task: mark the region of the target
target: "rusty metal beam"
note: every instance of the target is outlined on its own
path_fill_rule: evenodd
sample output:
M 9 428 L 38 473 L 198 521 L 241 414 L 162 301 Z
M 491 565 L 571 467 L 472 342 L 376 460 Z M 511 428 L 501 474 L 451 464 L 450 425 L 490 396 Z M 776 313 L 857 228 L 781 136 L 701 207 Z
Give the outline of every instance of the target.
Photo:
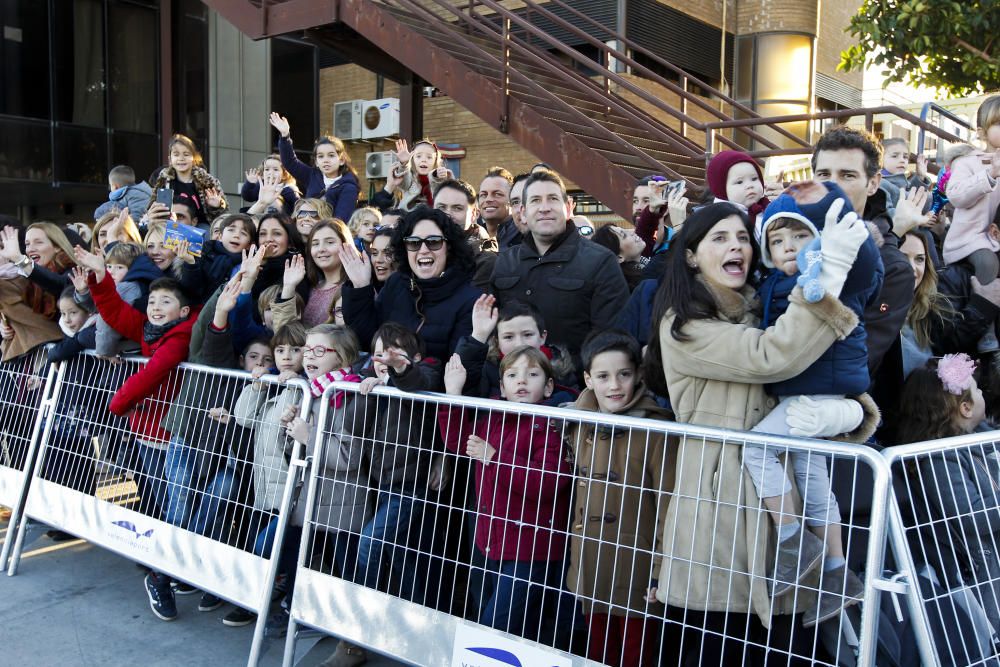
M 267 33 L 265 37 L 280 35 L 309 29 L 315 27 L 337 22 L 339 18 L 338 14 L 339 4 L 338 0 L 287 0 L 276 4 L 268 4 L 267 9 Z
M 261 31 L 261 8 L 257 6 L 248 0 L 206 0 L 205 4 L 235 26 L 240 32 L 255 40 L 265 36 Z M 163 10 L 165 1 L 161 6 L 161 13 Z
M 408 139 L 412 143 L 424 138 L 423 121 L 423 81 L 411 72 L 407 80 L 400 87 L 400 137 Z
M 503 121 L 503 91 L 487 78 L 472 70 L 374 4 L 360 0 L 341 0 L 340 19 L 380 48 L 411 67 L 418 76 L 438 87 L 499 132 Z M 631 193 L 636 180 L 623 169 L 603 157 L 567 133 L 526 104 L 511 96 L 508 129 L 511 138 L 527 150 L 545 159 L 585 190 L 627 219 L 631 217 Z

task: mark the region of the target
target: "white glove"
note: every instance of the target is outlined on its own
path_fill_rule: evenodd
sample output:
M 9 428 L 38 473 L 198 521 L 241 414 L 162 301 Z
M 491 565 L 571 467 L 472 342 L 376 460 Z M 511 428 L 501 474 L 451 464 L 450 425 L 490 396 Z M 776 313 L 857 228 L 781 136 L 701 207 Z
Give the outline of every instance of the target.
M 786 412 L 786 424 L 791 435 L 802 437 L 830 437 L 854 431 L 864 420 L 864 411 L 860 403 L 851 399 L 813 399 L 807 396 L 801 396 L 789 403 Z
M 870 235 L 864 223 L 854 211 L 849 212 L 838 222 L 837 217 L 845 205 L 844 199 L 836 199 L 826 214 L 824 228 L 821 233 L 822 263 L 818 281 L 823 288 L 834 297 L 839 296 L 859 249 Z

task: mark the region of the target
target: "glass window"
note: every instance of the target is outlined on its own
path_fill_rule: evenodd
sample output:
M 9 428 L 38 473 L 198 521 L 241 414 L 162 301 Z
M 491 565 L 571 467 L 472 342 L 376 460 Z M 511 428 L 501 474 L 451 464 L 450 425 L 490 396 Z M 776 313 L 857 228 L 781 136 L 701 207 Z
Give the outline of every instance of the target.
M 321 133 L 317 126 L 316 115 L 317 104 L 316 95 L 316 82 L 315 47 L 291 40 L 283 39 L 274 39 L 271 43 L 271 82 L 272 108 L 288 118 L 300 157 L 308 161 L 311 154 L 312 143 Z M 276 143 L 276 135 L 272 132 L 272 138 Z
M 51 114 L 49 92 L 49 40 L 47 3 L 36 0 L 4 0 L 0 5 L 0 22 L 3 32 L 0 42 L 0 114 L 41 118 L 49 118 Z
M 807 35 L 793 34 L 763 34 L 757 36 L 758 42 L 757 55 L 758 59 L 756 100 L 791 101 L 808 101 L 810 96 L 813 38 Z
M 48 182 L 52 181 L 52 159 L 50 123 L 46 121 L 22 121 L 7 119 L 0 119 L 0 179 L 4 178 Z
M 162 165 L 162 159 L 158 136 L 116 131 L 112 136 L 112 165 L 124 164 L 132 167 L 135 171 L 137 180 L 144 180 Z
M 94 127 L 106 127 L 105 110 L 104 28 L 103 6 L 101 0 L 55 0 L 53 17 L 55 89 L 55 120 Z
M 208 146 L 208 92 L 207 47 L 208 41 L 207 10 L 200 0 L 180 0 L 174 4 L 176 8 L 173 45 L 174 77 L 175 131 L 191 138 L 200 146 Z
M 158 74 L 158 26 L 157 13 L 153 10 L 126 3 L 116 2 L 108 5 L 108 68 L 110 125 L 113 129 L 152 133 L 157 132 Z
M 106 185 L 108 168 L 107 132 L 103 130 L 94 130 L 83 128 L 60 126 L 55 129 L 55 164 L 56 180 L 67 182 Z

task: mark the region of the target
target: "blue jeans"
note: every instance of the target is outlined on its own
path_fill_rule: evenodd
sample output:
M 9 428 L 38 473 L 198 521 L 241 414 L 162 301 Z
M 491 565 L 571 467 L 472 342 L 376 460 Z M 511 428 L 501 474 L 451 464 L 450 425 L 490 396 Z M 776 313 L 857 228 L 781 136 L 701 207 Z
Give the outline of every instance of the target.
M 164 472 L 166 455 L 165 451 L 136 442 L 136 449 L 142 470 L 135 471 L 145 478 L 139 486 L 145 489 L 149 496 L 143 498 L 143 505 L 157 518 L 161 518 L 165 510 L 165 504 L 167 488 Z
M 409 601 L 419 602 L 423 599 L 430 561 L 427 541 L 422 537 L 426 532 L 423 519 L 424 504 L 421 500 L 395 492 L 379 491 L 375 515 L 362 527 L 357 546 L 357 582 L 371 588 L 377 588 L 383 564 L 388 556 L 391 574 L 402 586 L 400 596 Z
M 226 524 L 225 518 L 226 512 L 226 505 L 237 497 L 239 479 L 234 461 L 230 459 L 225 467 L 219 470 L 204 490 L 201 500 L 189 524 L 190 531 L 206 536 L 215 541 L 223 540 Z
M 164 521 L 185 528 L 189 523 L 196 494 L 195 483 L 199 452 L 195 451 L 179 438 L 171 438 L 165 454 L 164 473 L 167 482 L 166 505 L 163 509 Z
M 474 557 L 474 566 L 482 568 L 482 589 L 473 585 L 471 593 L 480 607 L 479 623 L 518 636 L 525 636 L 526 631 L 533 637 L 539 634 L 541 613 L 547 588 L 560 588 L 565 563 L 561 561 L 499 561 L 487 559 L 476 549 Z M 473 578 L 479 573 L 474 571 Z

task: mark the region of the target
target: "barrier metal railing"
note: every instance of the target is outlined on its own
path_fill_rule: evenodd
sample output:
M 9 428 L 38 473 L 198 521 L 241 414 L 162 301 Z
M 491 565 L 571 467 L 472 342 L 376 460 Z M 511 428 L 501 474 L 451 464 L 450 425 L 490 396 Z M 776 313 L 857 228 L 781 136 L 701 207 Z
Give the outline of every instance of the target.
M 289 511 L 305 473 L 305 463 L 279 423 L 290 411 L 308 414 L 312 396 L 303 380 L 294 380 L 282 385 L 269 375 L 252 382 L 250 373 L 183 364 L 161 381 L 154 397 L 132 404 L 118 402 L 119 411 L 129 411 L 126 419 L 107 410 L 126 395 L 144 390 L 138 374 L 146 364 L 146 359 L 128 358 L 114 362 L 85 353 L 60 365 L 42 414 L 39 453 L 24 479 L 28 488 L 22 512 L 26 518 L 72 534 L 259 614 L 248 664 L 257 665 Z M 19 525 L 8 574 L 15 575 L 29 523 L 24 521 Z
M 628 416 L 379 388 L 364 396 L 355 383 L 329 386 L 318 404 L 297 571 L 291 593 L 285 664 L 291 665 L 297 626 L 305 625 L 340 637 L 343 641 L 411 663 L 434 665 L 472 663 L 486 654 L 518 665 L 721 664 L 778 660 L 785 664 L 873 664 L 883 575 L 888 468 L 877 452 L 864 446 L 732 432 Z M 842 508 L 853 504 L 855 494 L 873 494 L 868 524 L 832 519 L 842 534 L 846 560 L 864 564 L 864 591 L 817 629 L 801 626 L 820 595 L 837 595 L 818 580 L 829 556 L 823 554 L 816 569 L 772 602 L 774 537 L 769 518 L 742 468 L 741 451 L 748 443 L 834 463 L 832 475 Z M 806 524 L 800 506 L 781 509 Z M 655 601 L 646 597 L 652 585 L 659 587 Z
M 884 449 L 882 453 L 890 465 L 895 487 L 891 499 L 892 520 L 890 524 L 892 551 L 901 569 L 911 572 L 906 599 L 923 665 L 1000 665 L 1000 489 L 1000 453 L 996 431 Z
M 40 346 L 28 354 L 0 363 L 0 505 L 9 508 L 11 513 L 0 551 L 0 573 L 6 569 L 17 528 L 20 524 L 21 512 L 26 486 L 26 473 L 32 466 L 37 448 L 42 420 L 42 407 L 48 399 L 50 391 L 54 383 L 55 365 L 46 369 L 47 346 Z

